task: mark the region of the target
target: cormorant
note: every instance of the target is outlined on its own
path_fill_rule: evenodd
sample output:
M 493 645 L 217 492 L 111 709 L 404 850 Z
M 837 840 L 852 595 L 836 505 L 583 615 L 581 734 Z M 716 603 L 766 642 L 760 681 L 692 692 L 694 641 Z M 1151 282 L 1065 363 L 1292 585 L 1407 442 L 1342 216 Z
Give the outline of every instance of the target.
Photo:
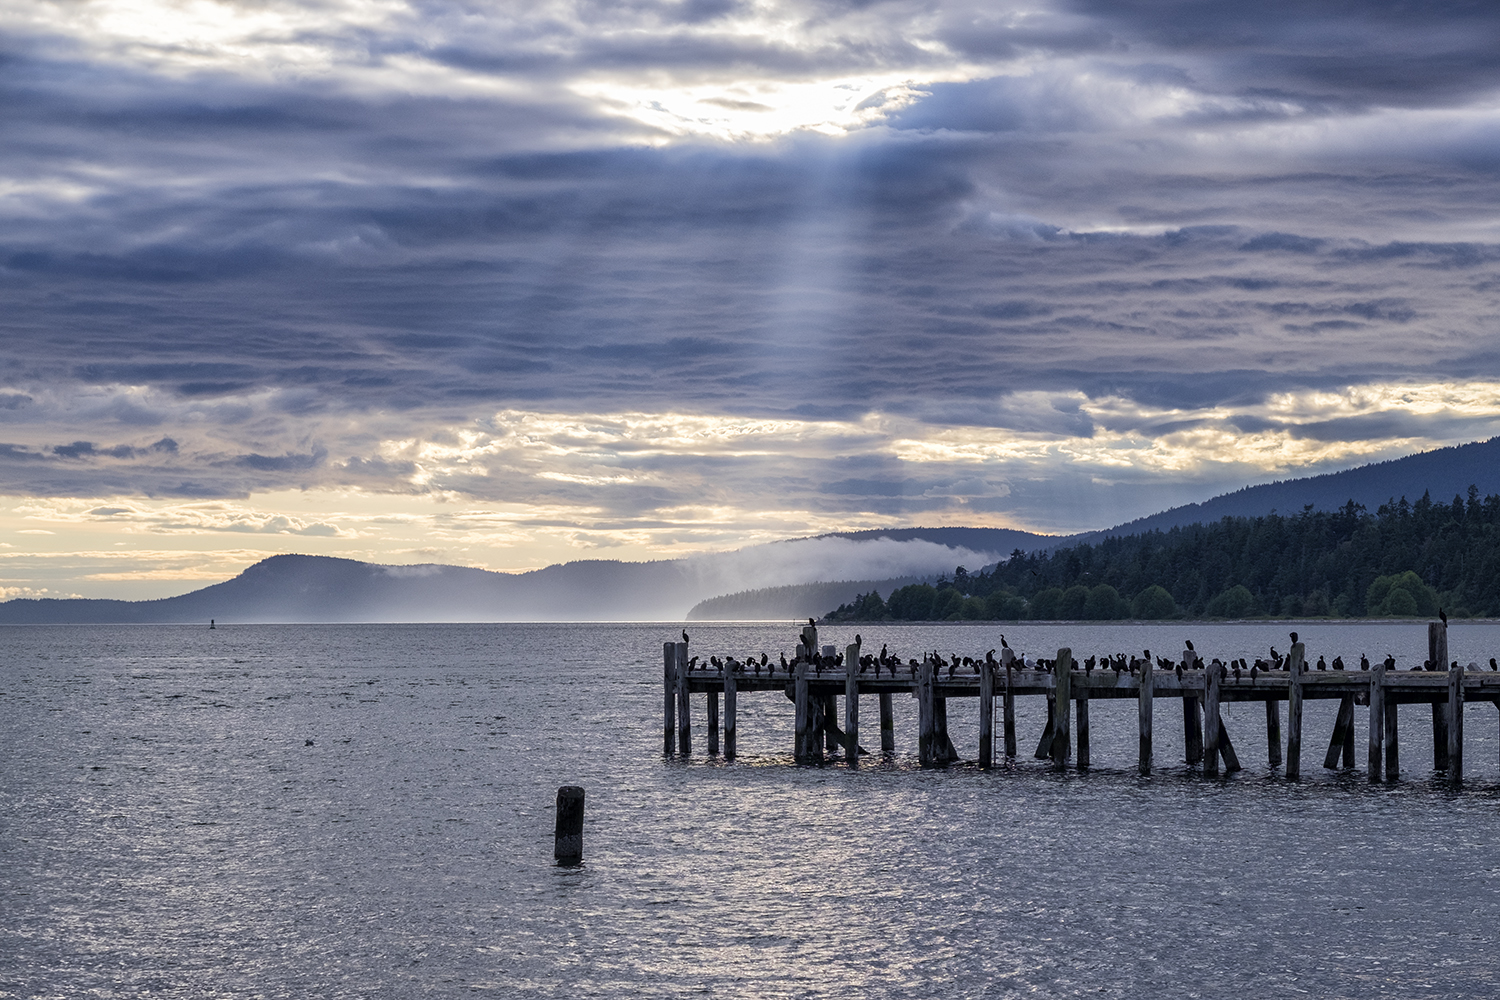
M 1187 650 L 1191 651 L 1195 651 L 1193 643 L 1191 640 L 1185 640 L 1185 646 Z
M 684 629 L 681 634 L 682 634 L 682 639 L 685 644 L 689 643 L 689 635 Z
M 1500 664 L 1497 664 L 1496 658 L 1492 657 L 1489 662 L 1491 671 L 1500 670 Z
M 858 646 L 862 645 L 862 639 L 860 634 L 856 633 L 854 640 L 854 645 Z
M 1319 671 L 1327 671 L 1327 665 L 1324 657 L 1321 653 L 1316 664 L 1316 669 Z
M 1440 606 L 1439 613 L 1439 617 L 1443 624 L 1446 629 L 1447 623 L 1447 617 L 1444 609 Z
M 1289 633 L 1291 642 L 1294 644 L 1298 641 L 1298 633 L 1294 631 L 1294 632 Z
M 1362 654 L 1361 659 L 1361 671 L 1367 671 L 1370 669 L 1370 664 L 1367 655 Z
M 1005 636 L 1001 633 L 1000 640 L 1001 648 L 1006 649 L 1010 648 L 1006 640 Z

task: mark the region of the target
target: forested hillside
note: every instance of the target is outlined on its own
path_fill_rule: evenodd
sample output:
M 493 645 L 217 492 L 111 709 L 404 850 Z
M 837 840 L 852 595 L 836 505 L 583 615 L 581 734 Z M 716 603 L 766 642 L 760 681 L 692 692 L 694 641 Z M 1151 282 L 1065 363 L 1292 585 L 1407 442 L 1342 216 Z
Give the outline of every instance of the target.
M 1500 494 L 1480 498 L 1478 488 L 1470 487 L 1467 498 L 1455 496 L 1451 503 L 1436 503 L 1426 494 L 1413 505 L 1405 499 L 1381 505 L 1373 515 L 1353 500 L 1334 512 L 1308 509 L 1295 516 L 1225 517 L 1218 521 L 1107 539 L 1048 552 L 1014 552 L 1006 562 L 976 574 L 959 567 L 951 579 L 899 588 L 883 600 L 878 592 L 863 595 L 826 616 L 831 620 L 956 620 L 1159 619 L 1176 617 L 1335 616 L 1342 617 L 1432 615 L 1442 606 L 1450 616 L 1500 616 Z

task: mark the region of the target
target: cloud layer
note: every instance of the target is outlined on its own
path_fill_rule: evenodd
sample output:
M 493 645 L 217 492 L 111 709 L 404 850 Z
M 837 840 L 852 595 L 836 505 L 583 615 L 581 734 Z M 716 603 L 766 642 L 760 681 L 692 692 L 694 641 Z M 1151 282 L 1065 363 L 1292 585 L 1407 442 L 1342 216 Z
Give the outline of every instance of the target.
M 836 527 L 947 521 L 1070 530 L 1104 526 L 1245 483 L 1496 434 L 1500 378 L 1500 184 L 1500 14 L 1482 5 L 1109 3 L 997 4 L 556 3 L 490 10 L 450 3 L 21 3 L 0 14 L 0 494 L 76 500 L 140 531 L 353 539 L 341 501 L 217 522 L 184 509 L 287 491 L 441 498 L 518 541 L 551 532 L 575 545 L 675 553 Z

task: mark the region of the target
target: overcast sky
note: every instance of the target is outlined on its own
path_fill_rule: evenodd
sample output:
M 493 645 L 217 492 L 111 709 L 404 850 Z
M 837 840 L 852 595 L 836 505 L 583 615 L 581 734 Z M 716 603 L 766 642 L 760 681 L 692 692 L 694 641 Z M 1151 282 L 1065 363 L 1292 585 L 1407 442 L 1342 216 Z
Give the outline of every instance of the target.
M 1500 5 L 1468 2 L 1093 0 L 1035 3 L 587 2 L 7 0 L 0 21 L 0 595 L 159 596 L 225 577 L 262 556 L 284 550 L 517 569 L 577 558 L 664 558 L 843 528 L 970 523 L 1057 532 L 1099 528 L 1239 487 L 1500 434 Z

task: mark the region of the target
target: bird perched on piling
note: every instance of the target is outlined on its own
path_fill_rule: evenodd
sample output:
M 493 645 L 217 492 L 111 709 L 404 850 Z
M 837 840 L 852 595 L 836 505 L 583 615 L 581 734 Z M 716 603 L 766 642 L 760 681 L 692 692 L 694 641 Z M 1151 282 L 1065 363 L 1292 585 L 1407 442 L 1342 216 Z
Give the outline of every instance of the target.
M 1368 671 L 1370 668 L 1370 664 L 1368 658 L 1365 654 L 1362 654 L 1361 659 L 1361 671 Z
M 1004 634 L 999 635 L 1001 647 L 1003 649 L 1009 649 L 1009 647 Z
M 1327 671 L 1327 664 L 1323 655 L 1321 653 L 1316 664 L 1316 669 L 1319 671 Z
M 1332 663 L 1332 669 L 1336 671 L 1342 671 L 1346 668 L 1341 656 L 1337 655 Z
M 789 671 L 789 666 L 783 650 L 780 654 L 780 662 L 783 670 Z
M 681 634 L 682 634 L 682 640 L 685 644 L 689 643 L 689 635 L 684 629 Z
M 1191 651 L 1195 651 L 1193 643 L 1191 640 L 1185 640 L 1185 646 L 1187 650 Z
M 1489 661 L 1490 669 L 1494 671 L 1500 670 L 1500 664 L 1497 664 L 1497 661 L 1495 657 L 1491 657 Z
M 1294 644 L 1298 642 L 1298 633 L 1294 631 L 1289 633 L 1291 641 Z
M 1258 673 L 1258 665 L 1261 661 L 1257 660 L 1257 663 L 1250 666 L 1249 671 L 1251 681 L 1254 682 Z
M 1447 623 L 1447 617 L 1444 610 L 1441 606 L 1438 613 L 1441 621 L 1446 629 Z

